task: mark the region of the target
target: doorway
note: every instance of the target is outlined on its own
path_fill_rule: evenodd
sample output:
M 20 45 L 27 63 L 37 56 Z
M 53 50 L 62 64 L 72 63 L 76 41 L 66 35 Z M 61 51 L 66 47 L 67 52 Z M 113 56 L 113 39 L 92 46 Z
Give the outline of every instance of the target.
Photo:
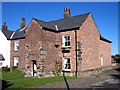
M 37 72 L 37 65 L 36 60 L 32 60 L 32 65 L 33 77 L 36 76 Z

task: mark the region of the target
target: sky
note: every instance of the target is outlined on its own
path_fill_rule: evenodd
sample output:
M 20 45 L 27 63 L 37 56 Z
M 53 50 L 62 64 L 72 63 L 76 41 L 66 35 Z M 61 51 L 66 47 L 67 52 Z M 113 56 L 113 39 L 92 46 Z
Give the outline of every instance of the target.
M 6 20 L 7 25 L 9 30 L 14 30 L 14 31 L 19 28 L 20 28 L 20 22 L 22 17 L 25 17 L 26 23 L 26 25 L 28 25 L 32 19 L 32 18 L 36 18 L 45 21 L 50 21 L 59 19 L 63 18 L 63 14 L 64 10 L 65 7 L 69 7 L 71 11 L 71 15 L 73 16 L 82 14 L 90 12 L 92 13 L 94 19 L 98 29 L 102 36 L 106 38 L 111 41 L 112 41 L 111 48 L 112 46 L 112 50 L 111 50 L 113 55 L 118 53 L 118 3 L 116 2 L 2 2 L 2 25 Z

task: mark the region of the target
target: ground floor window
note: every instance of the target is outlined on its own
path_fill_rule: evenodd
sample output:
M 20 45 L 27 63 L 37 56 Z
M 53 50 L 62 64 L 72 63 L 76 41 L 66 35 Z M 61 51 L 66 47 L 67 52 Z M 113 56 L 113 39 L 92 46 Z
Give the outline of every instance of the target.
M 0 66 L 2 66 L 2 64 L 4 63 L 0 62 Z
M 19 57 L 14 57 L 14 66 L 18 66 L 19 62 Z
M 63 60 L 63 70 L 66 71 L 70 71 L 71 68 L 70 59 L 69 57 L 64 57 Z

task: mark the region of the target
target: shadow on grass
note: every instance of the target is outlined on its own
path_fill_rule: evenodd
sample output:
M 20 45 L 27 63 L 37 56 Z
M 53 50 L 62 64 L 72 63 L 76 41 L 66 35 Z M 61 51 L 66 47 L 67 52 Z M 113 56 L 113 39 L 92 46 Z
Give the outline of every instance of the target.
M 120 67 L 119 67 L 115 69 L 118 73 L 119 74 L 112 74 L 111 76 L 116 79 L 119 79 L 120 81 Z
M 2 81 L 2 90 L 3 90 L 11 86 L 12 85 L 14 85 L 9 82 L 4 80 L 2 80 Z
M 120 72 L 120 67 L 114 70 L 116 70 L 116 71 Z

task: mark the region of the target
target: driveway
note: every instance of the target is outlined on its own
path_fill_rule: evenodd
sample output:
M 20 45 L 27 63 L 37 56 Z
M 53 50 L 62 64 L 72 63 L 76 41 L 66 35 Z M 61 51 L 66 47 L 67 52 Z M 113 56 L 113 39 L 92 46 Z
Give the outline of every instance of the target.
M 118 69 L 115 69 L 103 72 L 99 74 L 95 75 L 88 76 L 84 77 L 80 77 L 69 79 L 71 80 L 66 80 L 65 76 L 64 79 L 66 81 L 58 82 L 54 83 L 41 86 L 34 87 L 37 88 L 63 88 L 65 89 L 66 87 L 66 90 L 69 89 L 67 90 L 74 88 L 92 88 L 92 90 L 94 90 L 94 88 L 120 88 L 118 84 L 120 84 L 120 67 L 116 68 Z

